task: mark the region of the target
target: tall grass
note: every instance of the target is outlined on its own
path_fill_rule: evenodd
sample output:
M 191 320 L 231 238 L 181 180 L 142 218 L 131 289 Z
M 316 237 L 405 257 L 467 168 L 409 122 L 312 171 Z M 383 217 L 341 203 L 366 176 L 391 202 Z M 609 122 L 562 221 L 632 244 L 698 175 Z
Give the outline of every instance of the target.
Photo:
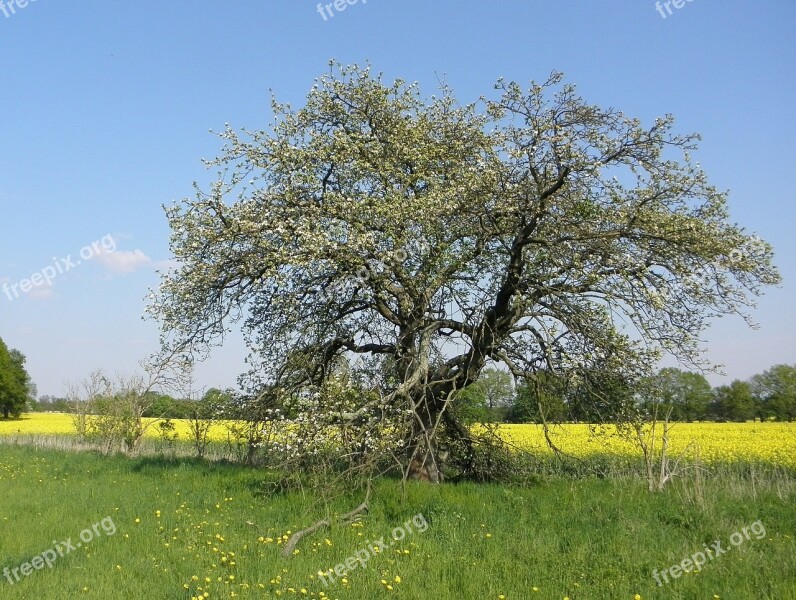
M 358 526 L 334 527 L 302 540 L 293 558 L 281 559 L 279 539 L 331 512 L 345 512 L 362 500 L 358 495 L 336 499 L 327 507 L 301 492 L 278 492 L 264 485 L 268 472 L 228 463 L 155 455 L 132 458 L 3 444 L 0 448 L 0 567 L 16 567 L 71 536 L 74 543 L 80 531 L 109 515 L 118 529 L 113 536 L 104 535 L 13 585 L 0 578 L 0 598 L 187 599 L 207 594 L 209 598 L 308 597 L 350 599 L 395 598 L 533 598 L 561 600 L 656 598 L 791 599 L 796 588 L 796 516 L 793 479 L 725 472 L 722 477 L 704 479 L 697 488 L 694 479 L 682 479 L 659 494 L 650 494 L 641 478 L 567 478 L 545 473 L 528 485 L 403 485 L 397 480 L 381 479 L 373 490 L 370 511 Z M 717 539 L 726 546 L 731 535 L 758 520 L 766 527 L 766 537 L 747 541 L 707 564 L 700 573 L 683 576 L 659 588 L 651 573 L 672 566 Z M 429 529 L 412 534 L 348 573 L 345 584 L 338 579 L 326 588 L 316 574 L 343 562 L 370 541 L 376 540 L 420 513 Z

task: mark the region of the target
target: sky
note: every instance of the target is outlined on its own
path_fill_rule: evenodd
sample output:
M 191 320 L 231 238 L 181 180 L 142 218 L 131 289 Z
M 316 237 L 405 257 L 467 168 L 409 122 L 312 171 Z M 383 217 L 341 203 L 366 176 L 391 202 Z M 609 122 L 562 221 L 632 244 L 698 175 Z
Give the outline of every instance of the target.
M 339 0 L 324 7 L 310 0 L 208 1 L 0 0 L 0 286 L 0 337 L 27 356 L 28 369 L 41 395 L 59 395 L 98 367 L 110 374 L 131 374 L 158 346 L 158 323 L 142 319 L 150 290 L 158 285 L 157 270 L 170 267 L 169 230 L 162 206 L 194 195 L 193 183 L 206 184 L 213 176 L 201 162 L 217 155 L 222 143 L 210 130 L 266 128 L 271 121 L 270 96 L 301 106 L 315 78 L 328 72 L 328 60 L 371 65 L 388 79 L 416 80 L 429 97 L 444 78 L 464 103 L 490 93 L 499 76 L 526 84 L 560 70 L 588 102 L 623 111 L 648 123 L 667 112 L 676 115 L 678 132 L 699 132 L 704 137 L 696 157 L 716 187 L 729 190 L 730 218 L 773 244 L 784 284 L 767 292 L 753 314 L 760 327 L 752 331 L 739 317 L 717 320 L 705 336 L 706 357 L 725 366 L 726 375 L 710 375 L 713 385 L 750 377 L 776 363 L 796 364 L 796 244 L 792 232 L 796 216 L 796 121 L 793 117 L 796 92 L 796 4 L 791 0 L 696 0 L 656 3 L 650 0 L 499 0 Z M 238 336 L 233 336 L 195 371 L 198 388 L 234 386 L 246 353 Z

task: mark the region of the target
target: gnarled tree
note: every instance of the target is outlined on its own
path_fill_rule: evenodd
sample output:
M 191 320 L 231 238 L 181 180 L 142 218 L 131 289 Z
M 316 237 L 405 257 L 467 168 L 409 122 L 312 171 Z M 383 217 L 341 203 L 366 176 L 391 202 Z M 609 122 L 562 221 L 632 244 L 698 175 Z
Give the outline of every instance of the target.
M 411 418 L 395 421 L 401 432 L 401 460 L 409 475 L 440 481 L 437 444 L 442 434 L 472 443 L 471 434 L 445 408 L 459 391 L 477 381 L 486 364 L 500 363 L 516 377 L 533 380 L 541 370 L 564 374 L 588 385 L 592 373 L 613 373 L 628 381 L 649 372 L 661 353 L 672 353 L 685 362 L 700 361 L 699 335 L 711 317 L 732 313 L 743 315 L 763 286 L 779 282 L 769 245 L 728 220 L 725 194 L 714 188 L 691 156 L 699 136 L 675 134 L 670 115 L 646 125 L 615 110 L 588 105 L 558 73 L 526 90 L 514 83 L 498 81 L 495 96 L 462 106 L 444 84 L 438 96 L 424 100 L 415 84 L 386 83 L 367 68 L 332 66 L 330 74 L 317 80 L 300 110 L 274 101 L 275 121 L 269 131 L 238 131 L 226 126 L 222 154 L 208 164 L 220 168 L 217 181 L 194 198 L 166 208 L 172 232 L 171 248 L 180 266 L 166 274 L 150 308 L 162 324 L 167 352 L 203 354 L 235 323 L 240 323 L 252 351 L 248 386 L 302 396 L 310 404 L 341 355 L 360 356 L 364 369 L 391 368 L 377 395 L 364 396 L 357 409 L 340 412 L 336 418 L 354 420 L 385 406 Z

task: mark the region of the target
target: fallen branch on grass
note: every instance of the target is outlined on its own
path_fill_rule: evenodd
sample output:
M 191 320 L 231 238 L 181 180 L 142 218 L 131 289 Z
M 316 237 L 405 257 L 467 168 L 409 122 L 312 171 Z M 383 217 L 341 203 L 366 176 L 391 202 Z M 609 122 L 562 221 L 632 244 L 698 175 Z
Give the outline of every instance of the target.
M 291 556 L 296 546 L 304 537 L 312 534 L 322 528 L 331 527 L 332 523 L 331 519 L 322 519 L 310 526 L 294 533 L 285 544 L 282 550 L 282 555 L 287 558 Z M 338 517 L 339 524 L 346 525 L 359 520 L 361 514 L 368 512 L 368 502 L 371 489 L 368 482 L 365 500 L 353 510 L 343 514 Z

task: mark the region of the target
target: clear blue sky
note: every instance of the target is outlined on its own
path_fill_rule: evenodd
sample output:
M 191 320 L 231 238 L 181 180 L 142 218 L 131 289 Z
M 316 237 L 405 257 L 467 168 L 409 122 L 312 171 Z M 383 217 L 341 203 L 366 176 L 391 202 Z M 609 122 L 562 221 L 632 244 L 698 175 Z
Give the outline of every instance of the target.
M 298 106 L 331 57 L 345 63 L 371 61 L 376 70 L 419 83 L 427 95 L 435 93 L 438 78 L 446 78 L 464 102 L 489 92 L 498 76 L 526 83 L 560 69 L 589 102 L 612 106 L 648 121 L 669 111 L 677 116 L 679 131 L 698 131 L 705 137 L 698 158 L 717 187 L 731 189 L 731 217 L 774 244 L 785 283 L 764 296 L 755 314 L 761 329 L 752 332 L 739 318 L 717 321 L 707 337 L 710 358 L 725 365 L 730 378 L 746 378 L 778 362 L 796 363 L 796 244 L 794 240 L 796 169 L 794 102 L 796 65 L 796 4 L 791 0 L 692 0 L 663 19 L 652 0 L 502 0 L 495 2 L 468 0 L 361 0 L 324 20 L 311 0 L 168 1 L 34 0 L 22 8 L 0 10 L 0 283 L 15 284 L 51 266 L 57 273 L 51 285 L 40 285 L 11 299 L 0 292 L 0 338 L 28 355 L 29 369 L 42 394 L 64 394 L 66 382 L 80 379 L 99 366 L 112 374 L 134 372 L 138 361 L 157 348 L 157 326 L 141 320 L 147 288 L 157 283 L 155 268 L 168 262 L 168 228 L 160 206 L 193 194 L 192 182 L 210 179 L 199 159 L 215 156 L 220 144 L 208 129 L 265 127 L 270 121 L 269 90 Z M 241 347 L 233 341 L 197 371 L 200 386 L 230 386 L 243 368 Z M 113 235 L 116 253 L 89 245 Z M 61 259 L 77 261 L 82 248 L 91 259 L 68 267 Z

